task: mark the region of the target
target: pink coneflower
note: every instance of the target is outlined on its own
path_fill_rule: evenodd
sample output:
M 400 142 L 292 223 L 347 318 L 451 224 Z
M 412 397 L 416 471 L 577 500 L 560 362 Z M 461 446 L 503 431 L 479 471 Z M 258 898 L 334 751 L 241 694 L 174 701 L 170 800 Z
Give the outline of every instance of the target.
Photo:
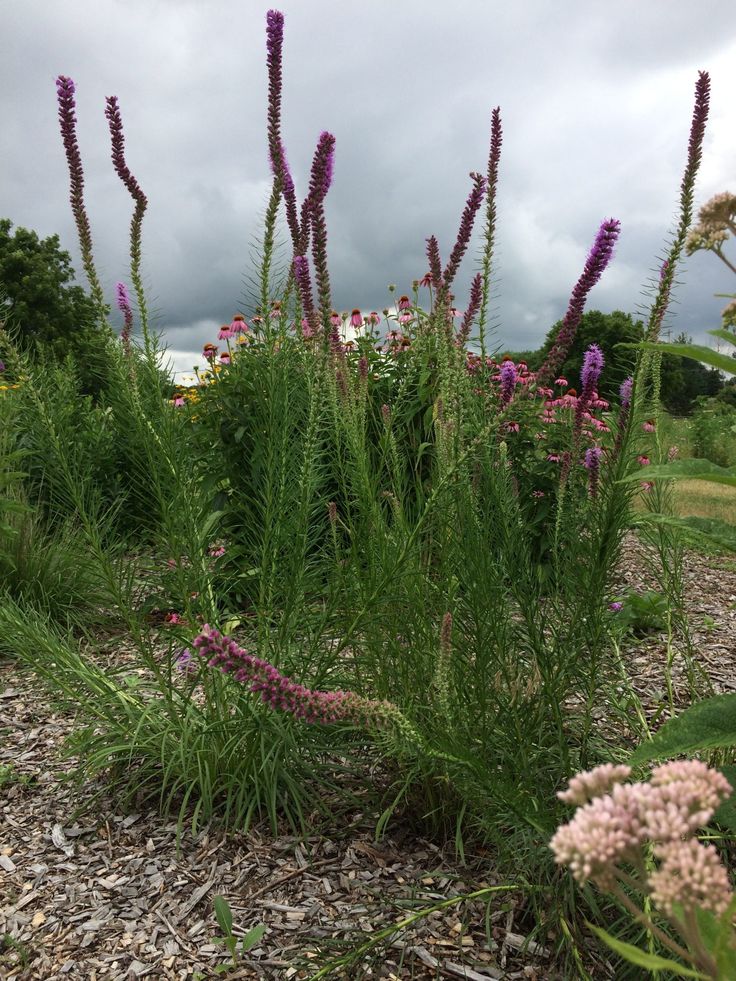
M 403 295 L 399 297 L 398 305 L 398 309 L 402 310 L 411 309 L 411 301 L 407 295 Z
M 225 340 L 230 338 L 235 335 L 231 325 L 222 325 L 218 332 L 218 340 Z
M 379 314 L 375 311 L 371 311 L 366 320 L 372 325 L 378 325 L 381 319 Z
M 419 285 L 423 287 L 431 287 L 433 284 L 433 280 L 431 272 L 427 272 L 423 278 L 419 281 Z
M 654 487 L 654 483 L 651 481 L 644 481 L 640 483 L 640 485 L 642 492 L 647 493 L 651 492 Z
M 165 623 L 172 625 L 179 624 L 183 622 L 183 618 L 179 614 L 175 612 L 171 612 L 165 615 Z
M 221 545 L 222 546 L 213 546 L 208 549 L 208 555 L 213 558 L 218 558 L 224 555 L 226 551 L 225 547 Z
M 564 377 L 559 377 L 553 382 L 557 386 L 567 387 L 569 383 L 568 382 Z
M 181 407 L 185 405 L 185 398 L 181 395 L 177 395 L 173 398 L 172 402 L 175 407 Z
M 520 426 L 518 422 L 514 421 L 510 421 L 505 424 L 505 428 L 507 432 L 519 433 L 520 429 Z
M 546 458 L 548 462 L 559 463 L 561 459 L 560 455 L 556 453 L 549 453 Z
M 654 420 L 648 420 L 643 424 L 642 428 L 643 432 L 652 433 L 656 431 L 656 426 Z
M 407 313 L 399 314 L 398 322 L 403 325 L 411 322 L 413 318 L 411 314 Z
M 332 310 L 330 317 L 330 323 L 332 327 L 337 328 L 341 327 L 343 321 L 337 311 Z
M 222 364 L 229 365 L 231 361 L 231 357 L 228 352 L 224 352 L 219 356 Z
M 637 459 L 639 464 L 642 466 L 647 466 L 651 463 L 650 458 L 645 455 L 639 455 Z
M 239 334 L 249 330 L 245 317 L 241 314 L 235 314 L 230 325 L 230 328 L 233 334 Z
M 532 491 L 532 497 L 539 499 L 545 497 L 546 495 L 544 491 L 539 490 L 536 490 Z
M 360 310 L 356 308 L 352 310 L 350 317 L 350 324 L 353 328 L 360 329 L 363 325 L 363 319 Z
M 213 361 L 218 351 L 218 347 L 212 343 L 206 343 L 203 348 L 203 357 L 209 361 Z

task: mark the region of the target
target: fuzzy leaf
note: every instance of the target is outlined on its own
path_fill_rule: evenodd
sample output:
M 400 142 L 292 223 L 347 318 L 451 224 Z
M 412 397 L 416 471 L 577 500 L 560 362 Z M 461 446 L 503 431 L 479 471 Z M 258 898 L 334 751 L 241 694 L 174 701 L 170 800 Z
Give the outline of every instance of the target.
M 652 739 L 640 745 L 629 758 L 632 763 L 671 757 L 702 750 L 736 746 L 736 694 L 725 694 L 711 697 L 697 703 L 663 725 Z
M 217 895 L 213 901 L 215 916 L 221 929 L 226 936 L 232 936 L 233 918 L 229 905 L 223 896 Z

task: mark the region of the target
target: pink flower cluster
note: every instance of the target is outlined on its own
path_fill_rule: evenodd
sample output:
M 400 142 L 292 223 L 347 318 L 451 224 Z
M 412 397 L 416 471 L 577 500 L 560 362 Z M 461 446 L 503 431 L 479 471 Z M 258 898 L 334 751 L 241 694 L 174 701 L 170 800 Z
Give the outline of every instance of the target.
M 733 897 L 728 877 L 713 848 L 704 846 L 690 836 L 709 821 L 718 805 L 731 794 L 732 788 L 724 776 L 697 760 L 668 762 L 655 768 L 648 783 L 622 783 L 631 775 L 630 767 L 608 764 L 577 775 L 559 796 L 564 801 L 580 805 L 572 820 L 558 829 L 550 843 L 557 863 L 569 866 L 574 876 L 582 884 L 589 880 L 611 890 L 622 875 L 620 863 L 639 864 L 643 843 L 651 842 L 660 866 L 648 877 L 652 897 L 660 900 L 666 913 L 674 902 L 686 905 L 696 902 L 716 913 L 722 912 Z

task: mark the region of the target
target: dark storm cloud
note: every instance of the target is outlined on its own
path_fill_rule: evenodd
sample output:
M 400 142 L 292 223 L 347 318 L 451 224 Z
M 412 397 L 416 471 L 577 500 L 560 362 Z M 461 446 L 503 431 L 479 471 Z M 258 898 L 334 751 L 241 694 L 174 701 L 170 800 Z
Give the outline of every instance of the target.
M 714 97 L 697 201 L 734 185 L 736 146 L 732 94 L 736 87 L 736 8 L 725 0 L 696 6 L 686 0 L 551 4 L 536 0 L 521 3 L 376 0 L 372 3 L 287 0 L 283 121 L 289 161 L 302 194 L 318 133 L 326 128 L 338 138 L 335 178 L 327 203 L 331 273 L 337 308 L 381 309 L 388 304 L 387 283 L 405 290 L 426 271 L 424 239 L 436 233 L 446 258 L 469 187 L 468 171 L 486 169 L 491 108 L 501 105 L 504 129 L 499 200 L 496 307 L 499 345 L 535 347 L 550 324 L 560 317 L 601 219 L 614 215 L 624 226 L 614 263 L 590 299 L 592 307 L 636 311 L 642 285 L 654 270 L 674 221 L 697 70 L 711 70 Z M 76 236 L 67 201 L 67 174 L 56 122 L 54 76 L 67 73 L 77 83 L 79 132 L 98 267 L 111 297 L 115 280 L 127 278 L 127 230 L 132 205 L 110 166 L 104 96 L 119 95 L 126 132 L 128 161 L 151 201 L 144 225 L 145 272 L 172 352 L 193 352 L 243 303 L 249 254 L 271 186 L 265 144 L 265 5 L 227 0 L 176 2 L 165 0 L 70 0 L 60 6 L 41 0 L 16 0 L 0 9 L 2 100 L 0 214 L 44 234 L 57 233 L 76 258 Z M 717 322 L 721 303 L 710 294 L 732 288 L 713 256 L 696 255 L 686 264 L 671 327 L 698 335 Z M 474 263 L 469 256 L 456 283 L 461 308 Z

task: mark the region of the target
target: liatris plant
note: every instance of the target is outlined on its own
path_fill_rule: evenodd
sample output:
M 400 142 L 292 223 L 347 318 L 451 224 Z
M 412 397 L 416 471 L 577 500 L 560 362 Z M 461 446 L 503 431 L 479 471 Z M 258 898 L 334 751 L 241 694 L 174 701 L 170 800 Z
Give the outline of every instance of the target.
M 693 835 L 709 821 L 716 809 L 733 791 L 726 777 L 697 760 L 665 763 L 653 769 L 648 782 L 625 783 L 632 773 L 629 766 L 607 764 L 577 775 L 558 796 L 565 802 L 579 807 L 571 822 L 559 828 L 549 843 L 559 864 L 568 866 L 581 886 L 590 881 L 611 894 L 668 949 L 700 972 L 697 976 L 720 981 L 736 976 L 736 931 L 733 924 L 736 902 L 729 876 L 714 846 L 702 844 Z M 671 971 L 678 976 L 683 976 L 680 966 L 617 941 L 598 928 L 595 932 L 617 952 L 641 967 Z M 648 897 L 680 936 L 686 947 L 664 932 L 632 897 L 632 891 Z
M 59 75 L 56 81 L 59 119 L 70 177 L 70 201 L 77 228 L 83 264 L 97 309 L 101 323 L 106 326 L 106 308 L 104 296 L 94 263 L 90 225 L 84 201 L 84 172 L 76 132 L 76 116 L 75 85 L 72 79 L 66 76 Z
M 206 663 L 207 667 L 217 669 L 237 682 L 245 685 L 269 707 L 288 714 L 307 723 L 327 725 L 342 722 L 373 731 L 388 731 L 402 737 L 407 743 L 422 746 L 422 739 L 395 704 L 385 700 L 366 699 L 350 691 L 325 691 L 313 690 L 293 681 L 268 662 L 249 653 L 206 623 L 192 642 L 196 652 Z M 187 648 L 179 657 L 188 672 L 192 670 L 192 654 Z
M 149 347 L 147 307 L 140 270 L 142 221 L 147 207 L 148 201 L 138 182 L 131 172 L 126 162 L 124 145 L 125 141 L 121 114 L 117 96 L 107 97 L 105 114 L 108 120 L 111 138 L 113 164 L 116 172 L 136 203 L 131 222 L 130 237 L 131 280 L 136 293 L 140 322 L 146 351 Z

